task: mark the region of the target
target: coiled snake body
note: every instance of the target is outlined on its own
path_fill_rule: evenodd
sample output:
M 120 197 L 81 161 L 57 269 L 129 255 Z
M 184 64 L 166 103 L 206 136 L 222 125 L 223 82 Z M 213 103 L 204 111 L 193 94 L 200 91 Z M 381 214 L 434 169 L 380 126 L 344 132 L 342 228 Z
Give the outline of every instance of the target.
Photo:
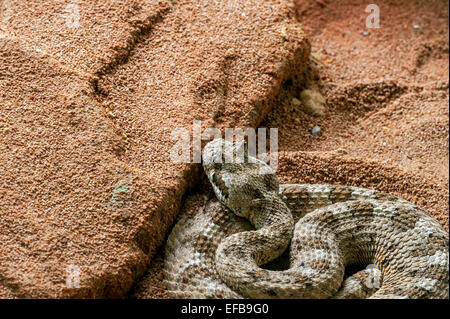
M 449 235 L 436 220 L 411 203 L 382 192 L 347 186 L 285 184 L 279 186 L 276 176 L 267 164 L 247 155 L 244 143 L 233 143 L 217 139 L 207 144 L 203 152 L 203 166 L 219 201 L 211 202 L 193 217 L 183 216 L 173 228 L 166 245 L 164 271 L 165 283 L 171 296 L 179 298 L 419 298 L 449 298 Z M 243 163 L 227 162 L 224 145 L 235 155 L 244 149 L 245 158 Z M 345 268 L 351 265 L 371 265 L 344 280 Z M 289 265 L 271 265 L 271 261 L 282 255 L 289 246 Z

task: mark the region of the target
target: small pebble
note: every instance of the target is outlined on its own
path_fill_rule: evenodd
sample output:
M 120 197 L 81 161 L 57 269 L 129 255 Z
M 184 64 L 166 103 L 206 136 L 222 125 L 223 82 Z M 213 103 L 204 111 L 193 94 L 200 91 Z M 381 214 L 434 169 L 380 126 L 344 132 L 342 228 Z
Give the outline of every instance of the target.
M 322 54 L 318 52 L 315 52 L 311 53 L 311 56 L 317 60 L 320 61 L 322 60 Z
M 301 105 L 301 101 L 298 99 L 294 97 L 293 99 L 292 97 L 291 104 L 291 105 L 295 107 L 299 107 Z
M 414 27 L 413 28 L 416 30 L 420 29 L 420 26 L 416 24 L 412 26 Z
M 338 153 L 342 155 L 346 155 L 347 153 L 347 151 L 346 150 L 342 148 L 339 148 L 335 151 Z
M 364 32 L 363 30 L 362 35 L 366 37 L 369 36 L 369 32 L 365 31 Z
M 107 116 L 109 116 L 111 118 L 116 118 L 116 117 L 110 110 L 108 113 L 107 111 Z
M 324 105 L 326 101 L 324 97 L 322 96 L 318 90 L 310 89 L 304 89 L 300 94 L 301 103 L 297 100 L 299 102 L 299 106 L 303 104 L 303 110 L 307 113 L 311 115 L 323 115 L 325 111 Z M 294 99 L 291 103 L 295 102 Z
M 288 39 L 289 41 L 289 39 L 286 28 L 284 25 L 283 27 L 282 27 L 280 32 L 283 39 L 287 41 Z
M 321 130 L 319 126 L 314 126 L 311 132 L 313 134 L 311 135 L 316 135 L 320 133 Z

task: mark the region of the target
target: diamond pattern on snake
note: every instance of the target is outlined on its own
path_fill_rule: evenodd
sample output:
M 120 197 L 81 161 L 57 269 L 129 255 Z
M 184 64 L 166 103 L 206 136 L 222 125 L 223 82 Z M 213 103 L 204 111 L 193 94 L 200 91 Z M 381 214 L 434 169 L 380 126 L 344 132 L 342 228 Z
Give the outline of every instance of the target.
M 449 235 L 435 219 L 413 204 L 385 193 L 357 187 L 307 184 L 279 184 L 276 175 L 267 164 L 248 155 L 246 144 L 216 139 L 206 145 L 203 152 L 203 167 L 218 199 L 211 201 L 194 216 L 182 216 L 171 231 L 165 248 L 164 281 L 170 296 L 178 298 L 449 298 Z M 243 148 L 245 157 L 242 163 L 225 161 L 226 154 L 239 154 Z M 347 277 L 345 269 L 355 265 L 366 267 Z M 285 265 L 275 265 L 283 254 L 286 260 Z

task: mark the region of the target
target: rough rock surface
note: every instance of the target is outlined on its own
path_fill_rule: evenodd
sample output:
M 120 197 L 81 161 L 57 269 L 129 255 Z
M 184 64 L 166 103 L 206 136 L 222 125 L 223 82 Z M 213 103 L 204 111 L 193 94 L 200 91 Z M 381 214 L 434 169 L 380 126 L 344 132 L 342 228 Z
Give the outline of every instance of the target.
M 293 83 L 283 86 L 285 96 L 267 117 L 262 125 L 279 128 L 279 168 L 277 172 L 281 183 L 325 183 L 356 186 L 380 190 L 406 199 L 422 208 L 436 218 L 447 231 L 449 227 L 449 115 L 448 107 L 449 83 L 449 0 L 388 0 L 375 3 L 380 7 L 380 28 L 367 29 L 366 24 L 368 2 L 364 0 L 295 0 L 297 18 L 311 41 L 311 73 L 306 85 Z M 130 296 L 136 298 L 167 298 L 162 271 L 163 249 L 153 260 L 144 279 L 140 281 Z M 215 197 L 206 181 L 198 190 L 186 199 L 182 210 L 194 214 L 203 207 L 205 200 Z M 311 112 L 300 98 L 305 89 L 317 91 L 324 97 L 323 112 Z M 321 128 L 320 134 L 312 135 L 312 129 L 316 126 Z
M 170 159 L 171 131 L 176 128 L 191 130 L 193 120 L 203 120 L 203 127 L 256 126 L 271 108 L 281 86 L 288 78 L 301 79 L 309 53 L 309 45 L 294 18 L 294 10 L 286 0 L 260 1 L 253 0 L 213 1 L 188 0 L 182 1 L 76 1 L 72 2 L 27 0 L 8 3 L 0 24 L 0 298 L 20 297 L 118 297 L 123 295 L 143 272 L 149 260 L 162 241 L 177 212 L 183 193 L 197 181 L 197 164 L 172 164 Z M 79 25 L 66 24 L 66 15 L 79 12 Z M 80 288 L 76 287 L 78 272 Z

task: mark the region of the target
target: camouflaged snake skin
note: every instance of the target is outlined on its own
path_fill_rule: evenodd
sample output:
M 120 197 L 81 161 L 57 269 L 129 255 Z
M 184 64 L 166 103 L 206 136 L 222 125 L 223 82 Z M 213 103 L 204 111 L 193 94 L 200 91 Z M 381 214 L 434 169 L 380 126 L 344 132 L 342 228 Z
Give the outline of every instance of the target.
M 449 235 L 436 220 L 411 203 L 388 194 L 367 189 L 347 186 L 286 184 L 279 186 L 275 174 L 267 170 L 269 166 L 260 161 L 245 156 L 245 163 L 226 163 L 222 146 L 226 144 L 233 154 L 246 147 L 244 143 L 232 143 L 217 139 L 206 145 L 203 154 L 204 169 L 219 201 L 211 201 L 193 217 L 183 216 L 174 227 L 168 239 L 165 252 L 164 279 L 170 295 L 176 298 L 405 298 L 449 298 Z M 280 256 L 289 246 L 289 264 L 276 270 L 264 265 Z M 344 270 L 347 265 L 372 265 L 370 269 L 362 270 L 344 280 Z

